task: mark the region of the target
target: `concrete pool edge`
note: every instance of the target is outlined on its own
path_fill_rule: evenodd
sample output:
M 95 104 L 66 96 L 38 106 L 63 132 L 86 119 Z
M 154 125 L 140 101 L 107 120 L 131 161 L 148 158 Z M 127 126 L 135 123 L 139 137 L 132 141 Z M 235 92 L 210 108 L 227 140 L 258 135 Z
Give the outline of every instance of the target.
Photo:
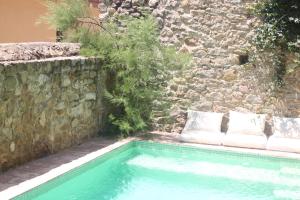
M 248 148 L 234 147 L 219 145 L 212 145 L 195 143 L 191 143 L 181 142 L 177 139 L 176 135 L 174 136 L 173 134 L 170 138 L 170 134 L 160 133 L 155 132 L 152 134 L 157 134 L 157 136 L 152 139 L 147 138 L 145 139 L 144 140 L 142 135 L 140 139 L 139 137 L 139 140 L 143 140 L 151 142 L 156 142 L 164 144 L 166 144 L 183 145 L 189 147 L 195 147 L 200 149 L 204 149 L 222 151 L 228 151 L 236 153 L 242 153 L 256 155 L 271 157 L 281 158 L 286 159 L 290 159 L 299 160 L 300 163 L 300 154 L 291 152 L 274 151 L 270 150 L 262 149 L 252 149 Z M 164 139 L 165 136 L 167 136 L 167 139 Z M 160 137 L 162 136 L 163 138 Z
M 153 142 L 155 142 L 163 144 L 170 144 L 189 147 L 196 147 L 196 148 L 209 150 L 216 151 L 225 151 L 229 152 L 238 153 L 248 154 L 261 156 L 270 157 L 280 158 L 284 159 L 288 159 L 299 160 L 300 163 L 300 154 L 287 152 L 272 151 L 268 150 L 253 149 L 249 149 L 236 147 L 218 146 L 202 144 L 190 143 L 184 143 L 176 142 L 178 143 L 170 142 L 163 142 L 165 141 L 160 142 L 156 141 L 152 141 Z M 152 142 L 149 139 L 148 142 Z
M 114 143 L 110 145 L 90 153 L 77 159 L 59 166 L 41 175 L 25 181 L 8 188 L 0 192 L 0 200 L 8 200 L 16 197 L 51 180 L 60 176 L 89 162 L 124 145 L 128 144 L 135 141 L 142 141 L 159 143 L 190 147 L 195 147 L 200 149 L 204 149 L 220 151 L 226 151 L 256 155 L 289 159 L 295 159 L 300 161 L 300 154 L 283 152 L 263 150 L 253 149 L 246 149 L 233 147 L 217 146 L 201 144 L 185 143 L 178 142 L 175 137 L 170 140 L 156 138 L 152 139 L 148 139 L 141 137 L 132 137 Z
M 62 165 L 51 170 L 50 171 L 43 174 L 34 178 L 27 180 L 16 185 L 8 188 L 0 192 L 0 199 L 3 200 L 9 200 L 29 191 L 30 190 L 39 186 L 72 170 L 77 168 L 97 158 L 122 146 L 131 142 L 137 140 L 137 138 L 128 138 L 114 143 L 106 147 L 100 149 L 96 151 L 90 153 L 77 159 L 70 162 Z

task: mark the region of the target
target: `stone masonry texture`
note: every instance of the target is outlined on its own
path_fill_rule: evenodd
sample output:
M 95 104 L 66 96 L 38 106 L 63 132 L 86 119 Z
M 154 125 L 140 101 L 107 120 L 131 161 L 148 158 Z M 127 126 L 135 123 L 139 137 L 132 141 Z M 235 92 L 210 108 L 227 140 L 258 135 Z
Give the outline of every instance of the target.
M 25 61 L 0 63 L 0 168 L 0 172 L 15 165 L 49 154 L 82 142 L 91 137 L 96 136 L 102 125 L 102 115 L 104 109 L 101 102 L 101 96 L 103 92 L 102 86 L 102 77 L 99 66 L 100 64 L 97 60 L 78 57 L 69 57 L 35 61 Z
M 175 46 L 179 51 L 188 52 L 193 56 L 193 66 L 181 73 L 174 74 L 173 78 L 166 89 L 166 97 L 157 101 L 158 110 L 154 113 L 154 129 L 171 132 L 180 132 L 185 124 L 187 109 L 193 109 L 202 111 L 227 112 L 231 110 L 245 112 L 266 113 L 272 115 L 295 117 L 300 116 L 300 98 L 299 71 L 286 76 L 286 85 L 275 94 L 270 88 L 261 87 L 264 83 L 253 73 L 256 69 L 247 67 L 247 63 L 251 54 L 251 41 L 255 33 L 255 28 L 259 21 L 250 14 L 248 8 L 258 1 L 252 0 L 152 0 L 148 1 L 142 0 L 116 0 L 104 10 L 104 4 L 99 5 L 102 11 L 106 10 L 105 18 L 116 15 L 131 15 L 139 18 L 141 11 L 149 11 L 156 18 L 161 30 L 160 38 L 163 43 Z M 166 112 L 161 112 L 160 105 L 168 102 L 172 107 Z

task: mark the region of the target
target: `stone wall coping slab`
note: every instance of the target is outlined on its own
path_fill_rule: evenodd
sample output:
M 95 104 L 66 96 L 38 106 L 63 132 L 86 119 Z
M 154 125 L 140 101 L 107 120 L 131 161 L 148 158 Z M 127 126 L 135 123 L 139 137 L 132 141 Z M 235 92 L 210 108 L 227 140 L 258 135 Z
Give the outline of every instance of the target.
M 48 58 L 59 57 L 71 56 L 75 56 L 79 55 L 80 51 L 80 44 L 78 43 L 62 43 L 40 42 L 31 42 L 29 43 L 4 43 L 0 44 L 0 62 L 5 61 L 28 60 L 32 60 Z
M 0 67 L 1 65 L 5 66 L 9 66 L 21 64 L 27 64 L 42 63 L 46 63 L 60 61 L 85 61 L 87 60 L 95 62 L 95 63 L 99 61 L 100 60 L 94 57 L 75 56 L 69 56 L 67 57 L 60 57 L 46 58 L 42 59 L 26 60 L 8 61 L 0 61 Z

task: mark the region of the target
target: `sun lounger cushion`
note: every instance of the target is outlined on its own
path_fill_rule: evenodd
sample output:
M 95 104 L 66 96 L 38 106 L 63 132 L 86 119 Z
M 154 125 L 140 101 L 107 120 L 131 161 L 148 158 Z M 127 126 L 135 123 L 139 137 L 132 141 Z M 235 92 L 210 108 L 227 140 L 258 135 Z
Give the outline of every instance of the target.
M 221 145 L 224 135 L 221 131 L 221 126 L 223 115 L 223 113 L 203 112 L 199 111 L 195 111 L 189 110 L 188 113 L 188 117 L 187 122 L 184 129 L 179 137 L 180 140 L 186 142 L 193 142 L 197 143 L 210 144 Z
M 266 119 L 266 115 L 262 114 L 247 113 L 243 113 L 232 111 L 230 111 L 229 116 L 229 120 L 228 129 L 227 133 L 232 134 L 243 134 L 256 135 L 260 135 L 264 136 L 265 123 Z
M 300 139 L 300 118 L 287 118 L 273 117 L 273 135 L 279 137 L 284 137 L 291 138 Z
M 185 126 L 184 131 L 198 130 L 212 132 L 221 132 L 221 127 L 222 119 L 224 114 L 223 113 L 205 112 L 189 110 L 188 112 L 187 121 L 186 125 Z
M 215 132 L 197 131 L 187 131 L 183 133 L 179 137 L 181 141 L 186 142 L 197 143 L 204 144 L 221 145 L 223 141 L 225 134 L 220 132 Z
M 266 147 L 267 141 L 267 137 L 265 136 L 258 135 L 240 134 L 226 134 L 223 141 L 223 145 L 226 146 L 237 147 L 259 149 L 265 149 Z
M 251 113 L 243 113 L 231 111 L 229 114 L 229 119 L 228 130 L 224 138 L 223 145 L 228 146 L 250 148 L 265 149 L 267 142 L 267 138 L 264 132 L 265 127 L 266 115 L 257 114 Z
M 273 135 L 268 139 L 267 148 L 269 150 L 282 151 L 287 152 L 300 153 L 300 139 L 294 139 L 282 137 L 278 137 Z
M 267 145 L 267 149 L 270 150 L 284 151 L 289 152 L 293 152 L 300 153 L 300 118 L 287 118 L 273 117 L 273 134 L 269 139 Z

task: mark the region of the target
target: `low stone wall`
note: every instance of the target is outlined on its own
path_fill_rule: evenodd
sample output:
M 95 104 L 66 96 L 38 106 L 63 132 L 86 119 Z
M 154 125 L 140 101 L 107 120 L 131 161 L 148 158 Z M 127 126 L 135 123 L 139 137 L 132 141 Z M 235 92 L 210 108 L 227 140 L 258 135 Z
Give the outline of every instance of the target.
M 25 61 L 0 63 L 0 171 L 24 162 L 47 154 L 52 153 L 81 142 L 90 137 L 96 136 L 102 125 L 102 118 L 104 110 L 101 99 L 104 84 L 102 84 L 103 79 L 100 64 L 97 60 L 78 57 L 70 57 L 23 62 Z
M 34 42 L 30 43 L 1 43 L 0 46 L 0 62 L 8 61 L 29 60 L 35 60 L 48 58 L 59 57 L 75 56 L 79 55 L 80 47 L 80 45 L 76 43 L 61 43 L 41 42 Z

